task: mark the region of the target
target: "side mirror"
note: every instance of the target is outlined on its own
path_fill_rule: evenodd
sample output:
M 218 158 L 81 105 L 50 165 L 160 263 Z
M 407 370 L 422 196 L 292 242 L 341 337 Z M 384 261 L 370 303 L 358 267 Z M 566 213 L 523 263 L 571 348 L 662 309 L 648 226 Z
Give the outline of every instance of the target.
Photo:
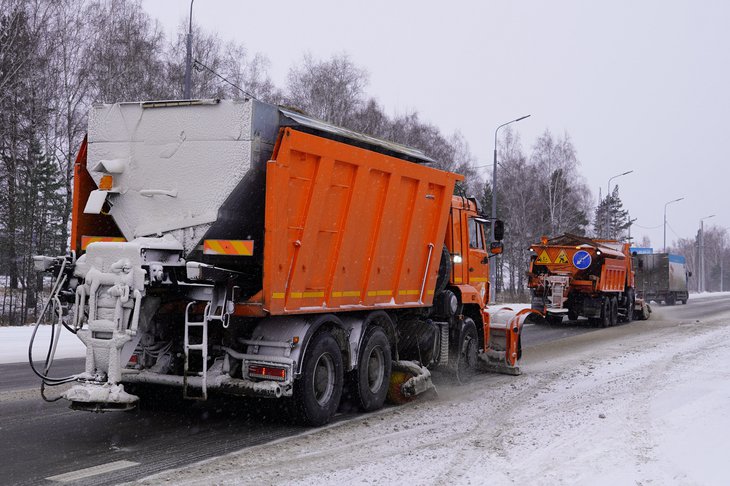
M 498 219 L 494 221 L 494 231 L 493 240 L 496 242 L 500 242 L 504 237 L 504 222 Z
M 501 241 L 498 241 L 490 243 L 490 253 L 494 255 L 500 254 L 503 253 L 503 244 Z

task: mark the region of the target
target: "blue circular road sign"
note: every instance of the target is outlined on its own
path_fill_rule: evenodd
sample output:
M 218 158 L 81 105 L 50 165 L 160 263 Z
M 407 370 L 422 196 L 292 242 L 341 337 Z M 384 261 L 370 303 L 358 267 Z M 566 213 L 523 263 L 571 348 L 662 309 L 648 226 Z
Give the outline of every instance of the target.
M 579 250 L 574 254 L 573 259 L 573 264 L 577 269 L 581 270 L 585 269 L 589 267 L 592 261 L 590 253 L 584 250 Z

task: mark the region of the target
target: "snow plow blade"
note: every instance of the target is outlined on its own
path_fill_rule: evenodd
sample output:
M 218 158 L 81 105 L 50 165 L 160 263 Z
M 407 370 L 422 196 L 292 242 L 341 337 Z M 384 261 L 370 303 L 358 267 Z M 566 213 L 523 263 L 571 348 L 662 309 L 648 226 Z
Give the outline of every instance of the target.
M 522 374 L 517 364 L 521 356 L 521 333 L 523 324 L 529 315 L 538 313 L 529 308 L 516 311 L 509 307 L 501 307 L 487 310 L 489 314 L 489 326 L 485 330 L 484 342 L 486 348 L 478 355 L 481 370 L 513 375 Z

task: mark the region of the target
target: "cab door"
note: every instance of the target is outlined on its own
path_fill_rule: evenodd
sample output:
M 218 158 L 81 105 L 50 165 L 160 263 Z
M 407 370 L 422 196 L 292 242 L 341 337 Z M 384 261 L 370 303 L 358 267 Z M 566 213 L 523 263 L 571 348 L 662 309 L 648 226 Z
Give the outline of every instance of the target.
M 485 219 L 474 217 L 469 217 L 468 220 L 468 266 L 468 283 L 479 290 L 480 294 L 484 297 L 489 277 L 489 264 L 487 247 L 484 228 Z

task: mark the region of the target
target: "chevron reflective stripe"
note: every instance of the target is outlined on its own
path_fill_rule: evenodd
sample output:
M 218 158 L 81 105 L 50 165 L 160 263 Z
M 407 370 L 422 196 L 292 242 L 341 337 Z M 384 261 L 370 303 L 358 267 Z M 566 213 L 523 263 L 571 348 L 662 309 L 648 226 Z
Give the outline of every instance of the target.
M 85 251 L 88 245 L 95 242 L 126 242 L 126 239 L 122 237 L 112 237 L 90 236 L 82 236 L 81 243 L 81 250 Z
M 244 256 L 252 256 L 254 249 L 254 240 L 204 240 L 204 254 L 209 255 L 221 255 Z

